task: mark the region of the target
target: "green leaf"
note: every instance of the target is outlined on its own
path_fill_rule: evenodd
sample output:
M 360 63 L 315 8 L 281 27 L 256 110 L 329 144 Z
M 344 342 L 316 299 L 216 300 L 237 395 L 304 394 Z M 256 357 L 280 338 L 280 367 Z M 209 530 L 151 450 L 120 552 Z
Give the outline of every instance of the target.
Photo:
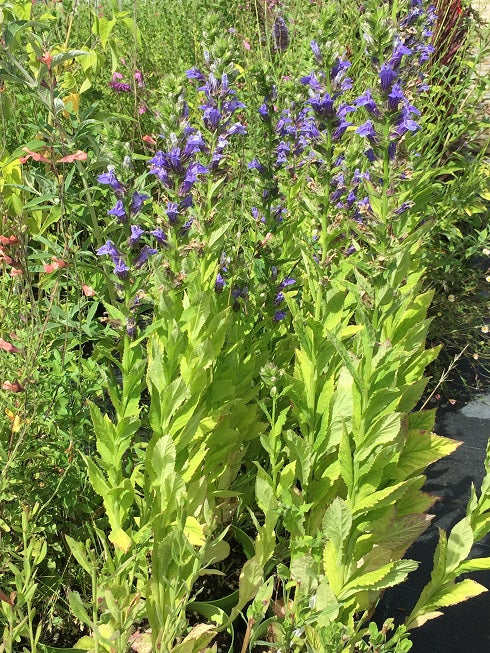
M 363 462 L 375 448 L 384 445 L 391 443 L 396 439 L 400 431 L 400 424 L 401 416 L 396 413 L 392 413 L 383 417 L 375 422 L 366 434 L 364 439 L 358 443 L 354 455 L 355 462 Z
M 482 557 L 468 560 L 461 563 L 458 567 L 458 575 L 469 572 L 475 571 L 490 570 L 490 557 Z
M 90 575 L 92 574 L 93 568 L 88 559 L 86 553 L 86 548 L 82 543 L 75 540 L 69 536 L 65 534 L 65 538 L 72 554 L 83 569 Z
M 78 592 L 68 590 L 68 597 L 70 608 L 73 614 L 83 623 L 91 627 L 92 627 L 92 622 L 84 606 L 81 598 Z
M 323 567 L 325 575 L 334 594 L 338 596 L 344 584 L 344 567 L 342 564 L 340 552 L 336 548 L 333 540 L 329 540 L 325 546 L 323 554 Z
M 418 567 L 418 562 L 411 560 L 402 560 L 389 563 L 380 568 L 361 575 L 350 580 L 343 588 L 340 597 L 344 600 L 356 593 L 365 590 L 379 590 L 399 584 L 404 581 L 409 573 Z
M 473 534 L 470 522 L 468 518 L 464 518 L 453 527 L 450 534 L 447 542 L 446 563 L 446 572 L 454 571 L 462 561 L 466 559 L 469 554 L 474 542 Z
M 417 472 L 423 471 L 428 465 L 455 451 L 462 443 L 457 441 L 422 430 L 417 430 L 413 429 L 408 432 L 405 444 L 400 456 L 397 468 L 397 478 L 407 478 Z
M 319 628 L 338 617 L 340 607 L 336 597 L 329 584 L 327 578 L 323 578 L 320 582 L 317 588 L 316 593 L 315 611 L 318 613 L 317 623 Z
M 422 615 L 418 617 L 409 624 L 411 629 L 419 627 L 425 624 L 427 621 L 443 616 L 444 613 L 440 611 L 433 611 Z
M 132 542 L 131 538 L 127 534 L 122 528 L 117 528 L 112 530 L 108 537 L 111 542 L 125 553 L 127 553 L 131 546 Z
M 110 488 L 103 474 L 92 459 L 84 457 L 86 464 L 88 468 L 89 478 L 90 482 L 96 493 L 100 495 L 103 499 L 106 496 Z
M 466 579 L 445 589 L 432 598 L 431 605 L 436 608 L 439 607 L 448 607 L 467 600 L 488 591 L 487 588 L 473 580 L 469 579 Z
M 205 544 L 206 540 L 203 527 L 193 515 L 187 516 L 184 528 L 184 533 L 187 538 L 192 545 L 197 547 L 201 547 Z
M 263 567 L 255 557 L 247 561 L 244 565 L 240 574 L 239 581 L 239 598 L 238 603 L 233 610 L 232 614 L 240 612 L 247 603 L 253 599 L 263 583 Z
M 77 653 L 81 648 L 61 648 L 49 646 L 38 642 L 37 647 L 41 653 Z M 86 648 L 82 650 L 87 650 Z
M 277 501 L 272 483 L 272 478 L 257 464 L 258 471 L 256 479 L 255 490 L 257 503 L 259 507 L 264 513 L 266 516 L 277 510 Z
M 89 52 L 82 50 L 69 50 L 62 53 L 54 54 L 51 65 L 52 69 L 65 61 L 81 56 L 90 54 Z
M 101 15 L 94 23 L 92 29 L 92 33 L 99 36 L 103 49 L 105 49 L 112 30 L 116 24 L 116 19 L 114 18 L 110 20 Z
M 345 367 L 342 367 L 338 378 L 333 404 L 331 421 L 329 430 L 328 445 L 330 447 L 339 445 L 341 441 L 344 429 L 350 430 L 354 410 L 353 405 L 352 387 L 353 385 L 353 377 Z
M 352 514 L 346 502 L 338 496 L 332 502 L 325 513 L 322 525 L 322 533 L 330 540 L 332 540 L 337 551 L 343 551 L 350 535 L 352 526 Z
M 170 473 L 174 471 L 176 455 L 175 446 L 170 435 L 164 435 L 158 439 L 154 445 L 148 448 L 146 469 L 148 470 L 150 479 L 155 483 L 159 485 L 164 485 L 166 479 Z
M 353 515 L 357 515 L 360 513 L 367 512 L 372 509 L 378 509 L 392 503 L 407 490 L 410 485 L 416 481 L 416 479 L 411 479 L 371 493 L 359 500 L 356 500 L 352 508 Z
M 348 495 L 351 496 L 354 491 L 354 478 L 353 461 L 350 438 L 346 427 L 344 426 L 341 436 L 339 451 L 340 471 L 342 477 L 347 487 Z

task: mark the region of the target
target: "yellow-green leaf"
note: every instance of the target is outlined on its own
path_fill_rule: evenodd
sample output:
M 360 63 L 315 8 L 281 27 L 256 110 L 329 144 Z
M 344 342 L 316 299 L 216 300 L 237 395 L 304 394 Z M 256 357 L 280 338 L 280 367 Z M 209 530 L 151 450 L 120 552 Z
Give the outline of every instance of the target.
M 187 516 L 184 528 L 184 533 L 190 542 L 193 546 L 200 547 L 205 544 L 205 537 L 203 527 L 199 523 L 196 518 L 192 516 Z
M 117 547 L 126 553 L 129 549 L 132 543 L 131 538 L 127 535 L 123 529 L 119 528 L 112 531 L 109 536 L 109 540 Z
M 443 615 L 445 613 L 438 611 L 433 611 L 426 614 L 422 615 L 418 617 L 410 624 L 410 629 L 414 628 L 419 627 L 423 625 L 428 621 Z
M 454 605 L 479 595 L 487 591 L 487 588 L 471 579 L 466 579 L 458 583 L 443 591 L 431 601 L 432 607 L 446 607 Z

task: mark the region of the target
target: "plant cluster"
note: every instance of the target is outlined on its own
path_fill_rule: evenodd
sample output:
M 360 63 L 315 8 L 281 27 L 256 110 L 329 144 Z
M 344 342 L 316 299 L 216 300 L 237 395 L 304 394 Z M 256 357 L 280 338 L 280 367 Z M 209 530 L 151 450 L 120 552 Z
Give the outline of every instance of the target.
M 483 205 L 483 156 L 471 158 L 472 192 L 459 184 L 467 153 L 457 151 L 458 140 L 480 130 L 476 100 L 484 86 L 458 59 L 473 25 L 466 13 L 465 31 L 422 0 L 355 3 L 286 3 L 257 0 L 237 8 L 219 2 L 198 35 L 195 21 L 205 7 L 188 0 L 172 4 L 160 51 L 153 51 L 161 21 L 161 3 L 4 3 L 0 68 L 2 112 L 7 126 L 0 166 L 2 197 L 0 349 L 4 411 L 0 425 L 0 548 L 0 618 L 3 651 L 53 652 L 58 649 L 117 652 L 199 653 L 205 651 L 338 652 L 411 650 L 410 630 L 439 615 L 441 609 L 486 591 L 465 573 L 488 568 L 488 558 L 467 559 L 473 546 L 489 532 L 490 452 L 480 495 L 473 488 L 465 517 L 447 534 L 441 530 L 431 578 L 404 623 L 375 624 L 372 617 L 383 591 L 403 582 L 419 563 L 403 556 L 431 522 L 430 508 L 438 498 L 423 491 L 427 466 L 454 451 L 459 443 L 433 433 L 435 410 L 416 410 L 429 380 L 424 374 L 439 352 L 438 341 L 426 348 L 434 290 L 427 288 L 431 264 L 442 276 L 443 264 L 432 248 L 446 238 L 455 259 L 461 259 L 454 236 L 466 220 L 465 242 L 481 250 L 489 234 L 478 216 L 468 221 L 455 206 Z M 452 138 L 442 135 L 446 69 L 458 80 L 458 94 L 476 105 L 466 121 L 451 111 Z M 24 99 L 25 125 L 12 116 L 17 92 Z

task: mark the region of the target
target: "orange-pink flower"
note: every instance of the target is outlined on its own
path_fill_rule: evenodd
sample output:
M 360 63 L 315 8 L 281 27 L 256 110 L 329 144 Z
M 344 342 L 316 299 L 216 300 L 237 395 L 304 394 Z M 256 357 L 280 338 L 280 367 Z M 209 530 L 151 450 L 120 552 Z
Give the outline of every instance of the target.
M 64 261 L 54 256 L 52 258 L 52 262 L 49 264 L 43 264 L 44 272 L 48 274 L 53 272 L 59 269 L 68 267 L 68 264 Z

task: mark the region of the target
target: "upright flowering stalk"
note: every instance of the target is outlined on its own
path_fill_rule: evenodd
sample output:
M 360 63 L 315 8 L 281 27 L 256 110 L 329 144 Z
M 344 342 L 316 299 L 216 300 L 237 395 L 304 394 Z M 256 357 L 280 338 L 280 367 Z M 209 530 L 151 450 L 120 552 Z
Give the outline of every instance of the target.
M 224 191 L 224 184 L 234 177 L 228 173 L 233 160 L 231 146 L 234 139 L 246 135 L 247 131 L 240 119 L 240 111 L 246 108 L 245 104 L 238 99 L 236 90 L 231 85 L 236 73 L 235 68 L 229 68 L 218 75 L 218 66 L 217 62 L 211 63 L 208 56 L 207 61 L 209 70 L 206 74 L 198 68 L 193 68 L 185 72 L 188 78 L 200 84 L 197 89 L 200 94 L 201 103 L 199 109 L 201 113 L 203 133 L 207 144 L 206 155 L 206 165 L 209 172 L 208 186 L 205 192 L 206 201 L 205 218 L 201 224 L 201 231 L 205 233 L 207 225 L 211 224 L 213 216 L 227 216 L 224 204 L 230 205 L 230 198 Z M 215 291 L 220 294 L 227 283 L 230 271 L 229 266 L 220 264 L 215 283 Z M 233 307 L 238 310 L 241 300 L 245 300 L 248 295 L 245 286 L 240 286 L 241 290 L 234 288 Z
M 357 135 L 364 141 L 365 146 L 364 153 L 372 168 L 371 179 L 372 200 L 376 200 L 376 219 L 380 221 L 381 227 L 378 234 L 381 247 L 386 247 L 390 235 L 399 232 L 396 219 L 410 207 L 408 202 L 396 208 L 390 200 L 393 193 L 392 182 L 394 181 L 393 168 L 402 161 L 404 156 L 403 145 L 405 140 L 420 129 L 418 119 L 421 113 L 412 102 L 414 93 L 429 88 L 424 82 L 422 66 L 430 56 L 433 48 L 427 42 L 431 35 L 430 27 L 434 18 L 430 7 L 424 20 L 425 15 L 421 1 L 412 0 L 411 7 L 407 16 L 401 21 L 399 32 L 394 35 L 392 48 L 385 53 L 384 60 L 378 64 L 377 72 L 378 82 L 354 100 L 353 104 L 365 114 L 365 120 L 356 130 Z M 416 23 L 420 28 L 415 29 Z
M 95 252 L 98 256 L 110 258 L 113 266 L 112 270 L 117 279 L 116 288 L 124 302 L 120 310 L 126 319 L 127 334 L 131 336 L 135 334 L 136 328 L 135 311 L 139 302 L 134 301 L 144 280 L 144 275 L 137 274 L 142 270 L 149 259 L 157 253 L 159 247 L 166 245 L 167 237 L 164 231 L 159 227 L 153 228 L 143 213 L 145 202 L 150 199 L 149 195 L 141 193 L 137 190 L 130 191 L 127 184 L 123 184 L 117 176 L 114 169 L 110 167 L 107 172 L 98 176 L 99 183 L 109 186 L 115 194 L 116 201 L 113 207 L 106 212 L 117 222 L 117 227 L 114 231 L 116 243 L 113 239 L 109 239 Z
M 167 151 L 158 150 L 148 162 L 150 167 L 149 173 L 156 176 L 161 185 L 166 202 L 166 209 L 167 225 L 175 245 L 179 235 L 185 235 L 189 230 L 193 222 L 193 217 L 188 215 L 188 211 L 193 205 L 192 189 L 201 179 L 201 175 L 208 173 L 210 169 L 198 160 L 199 154 L 208 150 L 207 146 L 200 132 L 194 128 L 186 127 L 180 139 L 171 133 L 171 148 Z
M 295 135 L 295 151 L 302 153 L 309 147 L 308 158 L 314 165 L 317 189 L 326 189 L 318 194 L 322 203 L 320 217 L 321 221 L 319 238 L 320 246 L 317 259 L 322 268 L 326 265 L 330 240 L 329 225 L 331 218 L 331 208 L 330 191 L 333 175 L 344 159 L 341 144 L 348 129 L 354 126 L 350 116 L 356 111 L 356 107 L 344 101 L 342 95 L 352 87 L 352 79 L 346 74 L 351 65 L 349 61 L 339 56 L 335 56 L 330 68 L 317 70 L 301 78 L 300 82 L 308 88 L 309 98 L 301 112 L 302 120 L 301 130 Z M 316 42 L 312 40 L 311 47 L 316 63 L 321 66 L 327 58 Z M 317 314 L 319 309 L 319 299 L 317 299 Z
M 214 173 L 219 169 L 220 163 L 225 157 L 225 151 L 228 147 L 230 137 L 247 133 L 244 125 L 240 122 L 235 120 L 235 113 L 239 110 L 245 108 L 245 104 L 236 98 L 236 91 L 230 87 L 229 75 L 224 71 L 218 79 L 212 71 L 207 76 L 197 68 L 192 68 L 186 72 L 187 77 L 202 83 L 198 90 L 203 93 L 204 101 L 199 107 L 202 114 L 203 123 L 210 136 L 210 145 L 209 149 L 211 156 L 209 163 L 209 170 Z

